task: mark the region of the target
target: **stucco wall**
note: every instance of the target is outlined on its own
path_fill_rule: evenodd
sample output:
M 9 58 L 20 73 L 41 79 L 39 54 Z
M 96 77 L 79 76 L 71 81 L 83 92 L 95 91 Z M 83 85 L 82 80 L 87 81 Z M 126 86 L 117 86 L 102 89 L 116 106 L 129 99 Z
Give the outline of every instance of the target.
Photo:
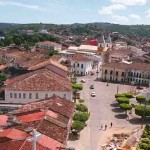
M 66 99 L 71 100 L 72 100 L 72 93 L 71 91 L 61 92 L 53 91 L 55 92 L 48 91 L 50 92 L 44 91 L 13 91 L 5 90 L 5 102 L 8 103 L 26 103 L 36 101 L 41 99 L 45 99 L 46 94 L 48 94 L 48 98 L 49 97 L 53 96 L 54 93 L 56 95 L 64 98 L 66 93 Z M 33 94 L 32 95 L 31 100 L 29 97 L 29 93 Z M 13 97 L 11 99 L 10 97 L 10 93 L 12 93 Z M 25 93 L 26 97 L 24 99 L 23 97 L 23 93 Z M 17 96 L 15 99 L 14 94 L 15 92 Z M 36 93 L 38 93 L 38 98 L 36 98 Z M 19 93 L 21 93 L 21 98 L 19 97 Z

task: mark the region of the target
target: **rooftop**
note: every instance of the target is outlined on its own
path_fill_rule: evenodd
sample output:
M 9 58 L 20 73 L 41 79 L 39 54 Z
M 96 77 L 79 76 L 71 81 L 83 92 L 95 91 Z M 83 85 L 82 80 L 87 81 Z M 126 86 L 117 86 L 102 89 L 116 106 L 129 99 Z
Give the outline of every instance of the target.
M 7 124 L 8 116 L 6 115 L 0 115 L 0 126 L 7 126 Z
M 75 103 L 69 100 L 62 98 L 58 96 L 53 96 L 47 99 L 41 100 L 26 104 L 21 107 L 17 110 L 16 109 L 15 114 L 17 114 L 21 113 L 37 111 L 42 110 L 50 110 L 69 118 L 73 115 L 75 107 Z
M 45 45 L 54 46 L 59 44 L 54 42 L 48 41 L 42 41 L 44 42 L 39 42 L 36 44 L 41 45 Z
M 63 77 L 53 72 L 48 69 L 41 69 L 36 71 L 35 71 L 18 76 L 7 80 L 6 81 L 5 83 L 7 84 L 6 87 L 7 90 L 22 91 L 71 91 L 72 89 L 72 88 L 71 84 L 67 78 L 63 78 Z
M 77 54 L 73 55 L 73 57 L 71 59 L 72 61 L 81 62 L 79 61 L 84 62 L 88 62 L 92 60 L 90 59 L 85 56 L 81 54 Z
M 98 50 L 98 46 L 86 45 L 80 45 L 79 48 L 79 50 L 84 50 L 93 51 L 97 51 Z
M 118 63 L 114 63 L 116 62 L 112 63 L 108 63 L 103 65 L 103 67 L 107 67 L 120 69 L 127 70 L 134 69 L 135 70 L 150 71 L 150 64 L 142 63 L 138 63 L 134 62 L 130 64 L 122 63 L 124 62 Z

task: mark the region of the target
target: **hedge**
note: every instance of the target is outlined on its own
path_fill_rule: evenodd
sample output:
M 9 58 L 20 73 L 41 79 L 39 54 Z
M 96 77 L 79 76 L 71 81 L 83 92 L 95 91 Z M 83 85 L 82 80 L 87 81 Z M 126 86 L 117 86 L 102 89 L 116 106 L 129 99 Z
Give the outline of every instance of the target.
M 147 99 L 143 96 L 136 96 L 137 103 L 138 101 L 140 104 L 146 100 Z
M 83 89 L 83 85 L 81 84 L 75 83 L 77 84 L 72 84 L 72 88 L 74 89 L 81 90 Z
M 144 110 L 145 106 L 139 105 L 140 106 L 136 106 L 135 109 L 135 114 L 139 116 L 143 116 L 144 114 Z M 150 105 L 146 106 L 145 112 L 145 116 L 150 116 Z
M 129 104 L 130 100 L 128 98 L 124 97 L 119 97 L 115 100 L 117 100 L 117 102 L 121 104 L 122 103 L 124 103 Z
M 115 98 L 121 97 L 125 97 L 125 95 L 123 94 L 115 94 Z
M 78 99 L 79 103 L 83 103 L 84 101 L 84 99 L 79 99 L 79 101 Z
M 72 125 L 72 129 L 76 131 L 76 132 L 80 132 L 84 127 L 86 125 L 82 122 L 78 121 L 74 121 Z
M 76 110 L 83 112 L 88 112 L 88 110 L 87 106 L 86 106 L 83 104 L 77 104 L 76 106 Z
M 89 118 L 89 114 L 86 112 L 76 112 L 73 119 L 76 121 L 80 121 L 85 123 L 88 119 Z
M 132 105 L 125 103 L 121 103 L 120 106 L 120 108 L 127 110 L 131 110 L 132 109 Z
M 133 98 L 133 94 L 131 93 L 125 93 L 125 95 L 124 93 L 125 97 L 129 98 Z

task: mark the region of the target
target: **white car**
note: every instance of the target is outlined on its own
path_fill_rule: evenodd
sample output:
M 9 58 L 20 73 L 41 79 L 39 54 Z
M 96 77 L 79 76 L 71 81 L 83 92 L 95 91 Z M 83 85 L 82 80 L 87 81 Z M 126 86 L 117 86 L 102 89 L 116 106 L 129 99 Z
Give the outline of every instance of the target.
M 84 83 L 86 82 L 85 79 L 81 79 L 81 82 Z
M 95 97 L 96 95 L 95 91 L 94 93 L 93 91 L 91 94 L 92 97 Z

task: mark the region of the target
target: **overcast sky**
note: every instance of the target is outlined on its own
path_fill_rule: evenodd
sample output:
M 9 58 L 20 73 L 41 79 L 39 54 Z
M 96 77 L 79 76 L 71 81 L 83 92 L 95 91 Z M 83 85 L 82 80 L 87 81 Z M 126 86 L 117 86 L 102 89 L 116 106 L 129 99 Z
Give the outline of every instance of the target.
M 124 24 L 150 24 L 150 0 L 0 0 L 0 22 L 17 23 L 53 23 L 62 24 L 79 23 L 102 22 L 106 22 Z

